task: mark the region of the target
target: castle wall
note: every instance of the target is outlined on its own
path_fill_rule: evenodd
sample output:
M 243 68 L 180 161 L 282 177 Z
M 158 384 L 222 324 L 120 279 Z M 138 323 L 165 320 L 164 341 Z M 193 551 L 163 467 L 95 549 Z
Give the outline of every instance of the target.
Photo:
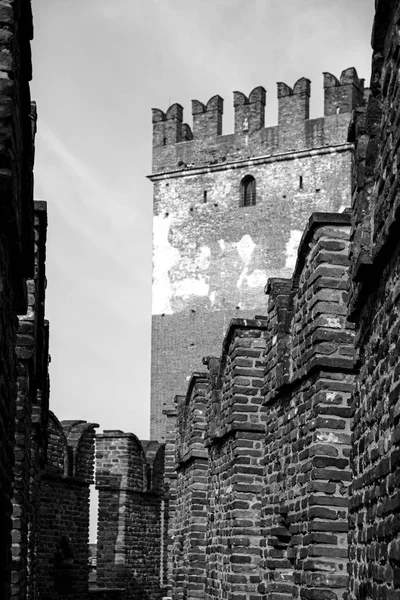
M 400 7 L 398 1 L 381 1 L 377 2 L 372 38 L 373 56 L 372 62 L 371 95 L 365 111 L 357 111 L 350 132 L 350 139 L 356 142 L 356 175 L 353 186 L 352 283 L 350 298 L 350 314 L 356 325 L 357 334 L 356 343 L 360 372 L 354 396 L 354 419 L 352 436 L 353 478 L 350 508 L 350 598 L 397 598 L 400 594 L 399 560 L 400 552 L 399 502 L 400 464 L 399 389 L 400 367 L 398 338 L 400 325 L 399 304 L 399 289 L 400 267 L 398 174 L 400 95 L 398 83 L 400 63 L 398 49 Z
M 16 346 L 17 364 L 17 388 L 14 456 L 15 456 L 12 518 L 13 524 L 12 598 L 35 598 L 37 593 L 36 576 L 38 568 L 37 559 L 37 542 L 40 476 L 44 463 L 46 448 L 49 386 L 48 381 L 48 324 L 44 317 L 45 295 L 45 264 L 47 219 L 46 202 L 35 202 L 34 224 L 35 234 L 35 262 L 34 277 L 27 282 L 28 296 L 28 309 L 25 315 L 20 315 Z
M 0 219 L 0 276 L 1 280 L 0 303 L 0 360 L 2 365 L 0 384 L 0 597 L 9 600 L 11 593 L 11 576 L 12 544 L 11 531 L 13 468 L 14 458 L 16 399 L 17 394 L 15 353 L 17 322 L 16 314 L 26 312 L 27 304 L 25 278 L 33 276 L 33 216 L 32 167 L 33 161 L 31 111 L 29 88 L 31 72 L 30 41 L 32 37 L 32 20 L 30 2 L 20 1 L 16 10 L 15 3 L 5 0 L 0 3 L 2 27 L 0 68 L 1 74 L 0 99 L 1 110 L 0 123 L 0 155 L 1 159 L 0 186 L 1 196 Z
M 354 383 L 354 327 L 346 320 L 349 254 L 350 214 L 315 213 L 303 235 L 292 280 L 271 278 L 266 316 L 255 320 L 233 319 L 225 338 L 221 360 L 211 357 L 204 359 L 209 368 L 208 378 L 194 374 L 186 398 L 178 402 L 177 467 L 177 500 L 175 522 L 173 589 L 177 598 L 189 598 L 261 600 L 274 597 L 287 598 L 296 597 L 317 598 L 344 599 L 347 587 L 348 487 L 351 481 L 350 448 L 351 395 Z
M 302 239 L 295 271 L 290 285 L 285 280 L 270 280 L 268 313 L 269 333 L 265 358 L 265 399 L 267 415 L 262 519 L 263 523 L 263 580 L 260 590 L 263 594 L 282 594 L 282 598 L 296 597 L 300 594 L 305 598 L 344 598 L 347 586 L 347 535 L 348 487 L 351 481 L 350 448 L 351 395 L 354 382 L 353 347 L 354 329 L 346 320 L 350 218 L 348 214 L 337 215 L 316 213 L 311 219 Z
M 134 434 L 125 434 L 120 431 L 106 431 L 96 437 L 96 487 L 99 492 L 97 553 L 97 595 L 103 589 L 121 589 L 122 598 L 141 600 L 145 597 L 149 600 L 158 600 L 163 596 L 162 584 L 166 576 L 164 563 L 161 549 L 166 542 L 162 511 L 164 463 L 164 447 L 152 442 L 141 443 Z
M 235 134 L 228 136 L 219 135 L 215 119 L 221 114 L 221 104 L 215 96 L 203 110 L 196 103 L 194 115 L 203 120 L 200 129 L 196 127 L 191 138 L 169 136 L 169 127 L 182 128 L 182 110 L 175 104 L 163 118 L 161 111 L 153 111 L 154 142 L 152 179 L 154 186 L 152 376 L 151 439 L 165 440 L 165 420 L 161 412 L 187 384 L 190 373 L 198 368 L 202 354 L 220 354 L 224 331 L 232 318 L 249 318 L 266 311 L 262 289 L 269 277 L 291 275 L 301 234 L 311 211 L 339 211 L 350 204 L 352 145 L 346 142 L 350 103 L 361 103 L 363 85 L 352 68 L 343 72 L 340 82 L 332 76 L 325 75 L 326 97 L 325 118 L 310 120 L 305 106 L 309 93 L 309 80 L 299 80 L 292 90 L 284 84 L 278 85 L 279 105 L 278 127 L 263 128 L 263 88 L 255 88 L 249 98 L 235 91 Z M 250 175 L 256 180 L 256 206 L 243 206 L 242 179 Z M 249 128 L 242 131 L 240 122 Z M 340 112 L 331 114 L 335 106 Z
M 177 413 L 176 406 L 173 408 L 165 409 L 164 415 L 166 419 L 165 467 L 164 478 L 164 513 L 167 517 L 164 521 L 164 536 L 165 542 L 162 546 L 161 550 L 163 554 L 162 559 L 162 563 L 165 569 L 165 576 L 162 583 L 166 586 L 166 596 L 171 596 L 171 586 L 173 578 L 173 552 L 175 529 L 175 519 L 177 496 L 177 476 L 175 467 L 176 435 Z M 177 396 L 174 403 L 177 404 L 179 399 L 182 400 L 186 397 Z
M 87 600 L 89 580 L 89 487 L 93 482 L 95 424 L 87 423 L 83 421 L 65 421 L 60 423 L 51 412 L 49 416 L 47 462 L 41 477 L 37 542 L 37 556 L 38 570 L 36 575 L 39 597 L 43 600 Z
M 206 558 L 206 530 L 208 506 L 207 502 L 208 456 L 204 446 L 204 438 L 206 426 L 206 412 L 207 374 L 196 373 L 192 377 L 188 390 L 187 396 L 181 398 L 177 408 L 177 436 L 176 445 L 178 452 L 176 457 L 178 469 L 175 510 L 174 515 L 174 537 L 172 577 L 174 584 L 172 590 L 172 597 L 178 599 L 186 599 L 204 598 L 205 588 Z
M 197 100 L 192 101 L 193 131 L 183 121 L 183 108 L 178 104 L 171 105 L 166 113 L 158 109 L 153 109 L 153 174 L 173 172 L 201 166 L 206 167 L 253 158 L 345 143 L 349 115 L 353 109 L 363 103 L 364 80 L 359 79 L 354 68 L 343 70 L 340 80 L 328 73 L 324 73 L 324 118 L 309 119 L 309 103 L 311 84 L 307 78 L 300 78 L 292 88 L 281 82 L 277 84 L 278 106 L 278 126 L 264 128 L 266 93 L 264 87 L 255 88 L 248 97 L 241 92 L 234 92 L 234 112 L 235 130 L 233 134 L 222 135 L 223 99 L 219 96 L 212 97 L 206 106 Z
M 225 338 L 218 373 L 212 359 L 208 359 L 210 374 L 210 392 L 207 418 L 208 424 L 206 443 L 209 453 L 208 506 L 206 596 L 207 600 L 244 598 L 248 599 L 257 597 L 259 578 L 261 527 L 261 496 L 263 481 L 263 442 L 265 426 L 265 412 L 262 404 L 263 362 L 266 340 L 266 321 L 234 319 L 231 323 Z

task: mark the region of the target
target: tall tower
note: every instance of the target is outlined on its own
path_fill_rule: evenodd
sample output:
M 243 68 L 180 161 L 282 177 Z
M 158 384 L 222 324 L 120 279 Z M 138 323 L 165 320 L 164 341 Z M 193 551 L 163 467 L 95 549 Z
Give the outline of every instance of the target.
M 342 72 L 340 79 L 324 72 L 325 117 L 309 120 L 310 80 L 301 77 L 292 88 L 283 83 L 278 83 L 278 125 L 266 128 L 264 124 L 266 92 L 263 87 L 256 87 L 247 98 L 242 92 L 234 92 L 234 134 L 222 135 L 223 100 L 220 96 L 213 96 L 206 105 L 196 100 L 192 101 L 193 129 L 183 122 L 183 108 L 178 104 L 171 105 L 166 113 L 153 108 L 153 172 L 149 177 L 154 185 L 151 439 L 165 440 L 165 419 L 162 411 L 172 406 L 175 395 L 185 392 L 191 373 L 198 369 L 203 355 L 220 355 L 224 332 L 232 317 L 249 318 L 265 312 L 264 287 L 268 277 L 291 277 L 301 233 L 312 211 L 340 211 L 351 204 L 352 145 L 346 142 L 351 110 L 363 104 L 364 80 L 359 79 L 353 67 Z

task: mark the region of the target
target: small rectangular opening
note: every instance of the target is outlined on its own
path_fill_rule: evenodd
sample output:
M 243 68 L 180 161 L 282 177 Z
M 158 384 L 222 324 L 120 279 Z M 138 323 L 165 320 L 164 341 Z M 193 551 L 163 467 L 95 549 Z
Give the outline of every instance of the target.
M 299 178 L 299 189 L 302 190 L 303 188 L 303 178 L 302 174 Z
M 207 192 L 208 191 L 204 190 L 203 195 L 203 203 L 207 203 Z

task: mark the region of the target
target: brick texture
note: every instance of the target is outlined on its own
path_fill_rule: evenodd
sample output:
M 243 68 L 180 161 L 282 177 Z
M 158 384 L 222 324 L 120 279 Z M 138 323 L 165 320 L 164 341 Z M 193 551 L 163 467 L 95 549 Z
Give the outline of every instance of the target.
M 272 280 L 269 284 L 269 333 L 265 358 L 265 398 L 267 410 L 263 501 L 262 582 L 259 588 L 262 598 L 328 598 L 334 600 L 344 597 L 347 585 L 347 535 L 348 487 L 351 481 L 350 450 L 351 395 L 354 383 L 353 326 L 346 321 L 348 273 L 348 254 L 350 223 L 349 215 L 314 214 L 303 236 L 292 281 Z
M 40 600 L 87 600 L 88 594 L 89 566 L 89 487 L 93 482 L 94 460 L 94 441 L 96 425 L 82 421 L 63 421 L 61 424 L 51 411 L 49 415 L 47 462 L 41 477 L 37 539 L 37 559 L 39 566 L 36 576 Z
M 348 489 L 351 479 L 350 452 L 351 396 L 354 384 L 354 326 L 347 321 L 348 252 L 350 229 L 350 214 L 315 213 L 311 218 L 300 243 L 296 267 L 292 279 L 270 279 L 266 315 L 252 320 L 233 319 L 227 332 L 221 358 L 207 357 L 208 374 L 193 374 L 186 397 L 179 397 L 177 405 L 177 495 L 173 552 L 172 597 L 178 599 L 271 600 L 297 597 L 343 599 L 347 588 Z
M 37 593 L 36 577 L 39 566 L 37 562 L 37 549 L 38 513 L 40 502 L 40 480 L 46 454 L 49 393 L 48 360 L 48 324 L 44 317 L 46 280 L 45 271 L 47 214 L 45 202 L 35 202 L 34 224 L 35 242 L 35 263 L 34 278 L 27 280 L 28 307 L 26 314 L 19 316 L 16 351 L 17 359 L 17 390 L 14 457 L 15 455 L 13 496 L 12 567 L 12 598 L 35 598 Z
M 118 588 L 123 590 L 123 596 L 132 600 L 160 600 L 163 595 L 163 588 L 166 577 L 166 555 L 161 550 L 167 543 L 166 534 L 169 525 L 163 520 L 165 507 L 163 502 L 165 447 L 155 442 L 140 442 L 134 434 L 114 431 L 105 431 L 96 437 L 96 487 L 99 492 L 98 531 L 97 546 L 97 588 Z
M 373 56 L 372 60 L 371 93 L 366 109 L 356 111 L 350 130 L 350 139 L 356 142 L 356 176 L 353 183 L 353 221 L 351 254 L 352 280 L 350 299 L 350 314 L 356 325 L 356 347 L 360 371 L 354 396 L 354 419 L 352 437 L 353 477 L 350 511 L 350 581 L 349 598 L 392 599 L 400 597 L 399 559 L 400 553 L 399 502 L 400 465 L 399 392 L 400 365 L 398 344 L 399 320 L 400 270 L 398 170 L 399 150 L 399 121 L 400 94 L 398 82 L 400 61 L 398 54 L 400 6 L 398 1 L 378 1 L 372 36 Z
M 0 276 L 2 281 L 0 296 L 0 360 L 2 365 L 0 379 L 0 591 L 0 597 L 8 600 L 11 596 L 11 546 L 13 478 L 17 384 L 17 367 L 15 353 L 17 322 L 17 314 L 26 312 L 27 300 L 25 278 L 33 276 L 33 197 L 32 193 L 33 133 L 29 87 L 31 71 L 30 41 L 32 37 L 32 18 L 29 0 L 14 1 L 4 0 L 0 4 L 2 31 L 0 38 L 0 158 L 1 162 L 0 179 L 1 204 L 0 211 Z
M 204 598 L 206 563 L 207 486 L 208 476 L 208 454 L 204 446 L 204 439 L 206 424 L 207 374 L 195 373 L 192 377 L 186 396 L 179 399 L 177 410 L 177 438 L 176 445 L 178 453 L 177 457 L 178 472 L 175 509 L 174 516 L 175 521 L 172 576 L 174 583 L 172 593 L 173 599 L 196 598 Z

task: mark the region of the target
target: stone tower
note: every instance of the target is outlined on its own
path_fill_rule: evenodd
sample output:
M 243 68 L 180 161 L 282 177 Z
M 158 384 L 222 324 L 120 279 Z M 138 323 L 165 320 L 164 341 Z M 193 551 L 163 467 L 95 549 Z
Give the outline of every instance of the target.
M 351 203 L 352 144 L 347 143 L 347 132 L 352 110 L 364 103 L 364 80 L 359 79 L 355 68 L 349 68 L 342 72 L 340 79 L 324 72 L 324 118 L 309 119 L 310 80 L 300 78 L 293 87 L 278 82 L 278 126 L 264 127 L 266 92 L 263 87 L 256 87 L 247 98 L 242 92 L 234 92 L 234 134 L 222 135 L 223 100 L 220 96 L 213 96 L 206 105 L 196 100 L 192 101 L 193 129 L 183 122 L 183 108 L 178 103 L 170 106 L 167 113 L 153 108 L 153 172 L 149 177 L 154 186 L 152 347 L 151 438 L 164 442 L 166 430 L 164 410 L 173 407 L 174 396 L 185 391 L 190 374 L 198 369 L 203 355 L 220 355 L 224 332 L 232 318 L 252 318 L 265 313 L 264 286 L 268 277 L 287 277 L 291 275 L 301 234 L 311 213 L 317 211 L 341 211 Z

